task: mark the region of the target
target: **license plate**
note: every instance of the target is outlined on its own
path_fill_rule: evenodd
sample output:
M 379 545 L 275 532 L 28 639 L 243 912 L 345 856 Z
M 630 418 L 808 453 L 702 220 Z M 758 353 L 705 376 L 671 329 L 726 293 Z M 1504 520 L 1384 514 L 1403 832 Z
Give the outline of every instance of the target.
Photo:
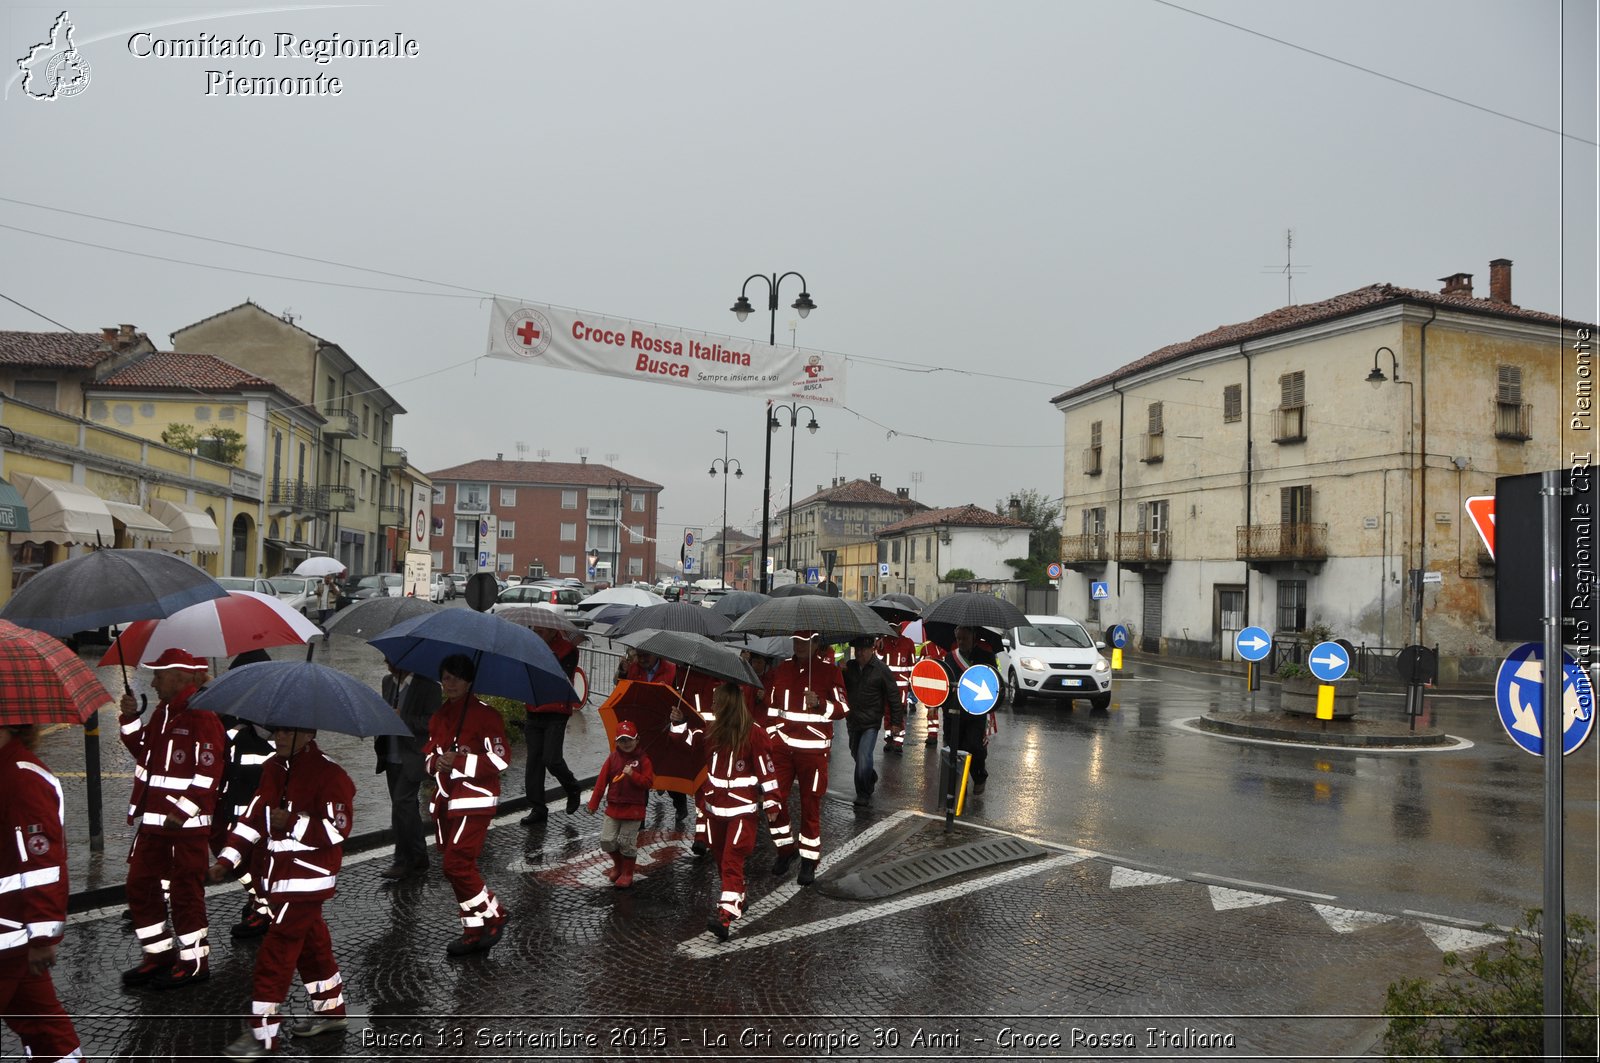
M 1061 680 L 1064 687 L 1081 687 L 1083 683 L 1082 679 L 1071 678 Z

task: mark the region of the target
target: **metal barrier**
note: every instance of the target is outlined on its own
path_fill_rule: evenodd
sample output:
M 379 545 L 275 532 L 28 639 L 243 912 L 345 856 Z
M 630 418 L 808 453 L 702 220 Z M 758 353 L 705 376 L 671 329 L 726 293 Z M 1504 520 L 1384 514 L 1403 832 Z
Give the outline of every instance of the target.
M 580 647 L 579 663 L 587 678 L 589 698 L 586 704 L 596 706 L 602 704 L 615 687 L 615 675 L 623 654 L 622 650 L 614 648 L 609 640 L 597 639 Z
M 1371 683 L 1398 683 L 1402 682 L 1395 659 L 1404 647 L 1362 644 L 1352 647 L 1350 670 L 1346 675 Z M 1264 671 L 1268 675 L 1274 675 L 1280 666 L 1286 663 L 1304 664 L 1313 644 L 1306 640 L 1276 635 L 1273 640 L 1271 652 Z M 1437 655 L 1438 644 L 1432 648 Z

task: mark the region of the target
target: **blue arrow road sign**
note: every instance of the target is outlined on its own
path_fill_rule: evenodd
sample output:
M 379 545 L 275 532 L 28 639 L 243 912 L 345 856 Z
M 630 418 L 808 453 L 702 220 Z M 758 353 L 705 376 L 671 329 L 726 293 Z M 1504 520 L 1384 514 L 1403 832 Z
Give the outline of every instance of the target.
M 1323 683 L 1332 683 L 1343 677 L 1349 668 L 1350 661 L 1347 652 L 1336 642 L 1326 641 L 1315 644 L 1308 658 L 1307 662 L 1314 676 Z
M 1128 639 L 1128 632 L 1125 626 L 1119 624 L 1113 626 L 1111 630 L 1111 640 L 1114 647 L 1120 648 L 1126 646 Z
M 1542 728 L 1544 671 L 1541 644 L 1525 643 L 1508 655 L 1497 673 L 1495 689 L 1496 705 L 1502 724 L 1512 741 L 1529 753 L 1542 756 L 1544 747 Z M 1586 674 L 1571 655 L 1563 652 L 1563 754 L 1570 754 L 1582 745 L 1594 727 L 1594 692 Z
M 1107 581 L 1091 581 L 1091 600 L 1105 600 L 1109 598 L 1109 585 Z
M 1235 645 L 1238 655 L 1246 661 L 1254 662 L 1264 660 L 1271 652 L 1271 635 L 1264 629 L 1257 626 L 1251 626 L 1240 631 L 1236 636 Z
M 961 674 L 958 685 L 958 699 L 962 709 L 971 715 L 984 715 L 997 704 L 1000 688 L 999 676 L 992 667 L 985 665 L 972 665 Z

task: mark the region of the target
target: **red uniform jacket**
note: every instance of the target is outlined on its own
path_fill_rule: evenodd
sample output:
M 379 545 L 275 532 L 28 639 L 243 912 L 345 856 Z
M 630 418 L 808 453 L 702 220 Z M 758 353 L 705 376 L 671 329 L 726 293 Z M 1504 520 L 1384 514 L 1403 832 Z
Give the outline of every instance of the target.
M 635 661 L 625 669 L 622 678 L 630 681 L 663 683 L 673 685 L 676 677 L 676 667 L 673 662 L 658 660 L 654 673 L 650 674 Z
M 606 802 L 606 815 L 617 820 L 644 820 L 654 774 L 650 759 L 638 748 L 626 756 L 614 747 L 600 770 L 588 803 L 591 812 L 599 809 L 602 794 Z M 630 763 L 634 765 L 632 775 L 623 775 L 623 770 Z
M 494 815 L 500 792 L 500 775 L 509 765 L 508 743 L 502 718 L 496 711 L 469 694 L 463 701 L 447 701 L 432 715 L 425 755 L 425 769 L 434 777 L 437 789 L 430 802 L 430 813 L 435 816 Z M 439 763 L 439 755 L 455 750 L 461 753 L 453 767 L 445 770 Z
M 208 834 L 216 808 L 226 761 L 226 736 L 219 718 L 211 712 L 188 709 L 188 701 L 195 687 L 158 706 L 146 721 L 143 717 L 121 718 L 121 739 L 136 761 L 128 820 L 137 830 L 161 835 Z M 165 826 L 166 818 L 175 811 L 183 821 L 179 827 Z
M 269 858 L 264 876 L 267 896 L 277 902 L 327 899 L 335 893 L 336 877 L 342 863 L 343 846 L 353 827 L 354 784 L 343 768 L 325 756 L 314 740 L 299 748 L 287 763 L 281 755 L 273 755 L 263 767 L 261 784 L 244 815 L 235 825 L 218 860 L 235 869 L 247 866 L 256 847 L 264 844 Z M 270 811 L 281 808 L 295 816 L 293 824 L 281 834 L 270 829 Z
M 768 732 L 790 748 L 800 750 L 826 750 L 831 747 L 833 735 L 832 721 L 842 718 L 848 711 L 842 674 L 836 665 L 818 660 L 807 662 L 790 659 L 781 662 L 767 672 L 765 679 L 767 710 L 766 728 Z M 804 693 L 808 688 L 819 696 L 820 703 L 816 710 L 806 708 Z
M 573 680 L 580 658 L 578 647 L 558 634 L 554 639 L 548 642 L 549 647 L 557 659 L 569 681 Z M 537 705 L 525 704 L 526 712 L 530 714 L 551 713 L 570 716 L 576 707 L 575 702 L 551 702 Z
M 718 748 L 706 748 L 706 732 L 702 726 L 686 722 L 671 726 L 673 733 L 681 736 L 692 746 L 705 750 L 707 758 L 707 776 L 700 792 L 703 806 L 707 814 L 723 818 L 753 815 L 760 804 L 765 804 L 769 816 L 778 812 L 776 793 L 778 786 L 766 733 L 758 726 L 753 726 L 744 748 L 736 752 Z
M 722 681 L 715 677 L 699 672 L 689 672 L 677 687 L 682 698 L 708 723 L 713 717 L 711 698 L 716 688 Z
M 910 672 L 916 660 L 916 647 L 912 640 L 901 635 L 879 638 L 878 643 L 878 652 L 894 677 L 903 697 L 908 692 Z
M 57 779 L 21 741 L 13 739 L 0 750 L 0 829 L 10 836 L 7 843 L 0 843 L 0 951 L 26 948 L 31 941 L 56 942 L 63 936 L 68 894 L 62 791 Z

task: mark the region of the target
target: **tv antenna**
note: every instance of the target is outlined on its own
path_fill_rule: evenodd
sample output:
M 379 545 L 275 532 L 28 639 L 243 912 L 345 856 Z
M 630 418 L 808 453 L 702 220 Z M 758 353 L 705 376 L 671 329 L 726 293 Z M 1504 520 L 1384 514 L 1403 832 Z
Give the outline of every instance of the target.
M 839 474 L 839 460 L 846 452 L 837 450 L 829 452 L 835 457 L 835 463 L 833 472 L 835 479 Z
M 1293 305 L 1292 289 L 1294 276 L 1298 273 L 1305 272 L 1310 267 L 1294 267 L 1292 262 L 1293 230 L 1288 228 L 1285 233 L 1286 247 L 1286 261 L 1282 267 L 1266 267 L 1263 272 L 1281 273 L 1285 276 L 1287 288 L 1286 297 L 1286 305 Z
M 604 455 L 608 466 L 614 465 L 620 456 L 620 453 L 612 452 Z
M 586 447 L 575 447 L 575 452 L 580 459 L 580 463 L 586 463 L 586 461 L 590 448 Z
M 548 460 L 552 452 L 548 449 L 541 448 L 536 453 L 541 462 Z
M 909 479 L 912 485 L 912 499 L 916 500 L 918 488 L 925 477 L 923 471 L 913 471 L 909 473 Z
M 517 455 L 518 461 L 523 461 L 529 449 L 528 444 L 522 441 L 517 441 L 514 445 L 514 449 Z

